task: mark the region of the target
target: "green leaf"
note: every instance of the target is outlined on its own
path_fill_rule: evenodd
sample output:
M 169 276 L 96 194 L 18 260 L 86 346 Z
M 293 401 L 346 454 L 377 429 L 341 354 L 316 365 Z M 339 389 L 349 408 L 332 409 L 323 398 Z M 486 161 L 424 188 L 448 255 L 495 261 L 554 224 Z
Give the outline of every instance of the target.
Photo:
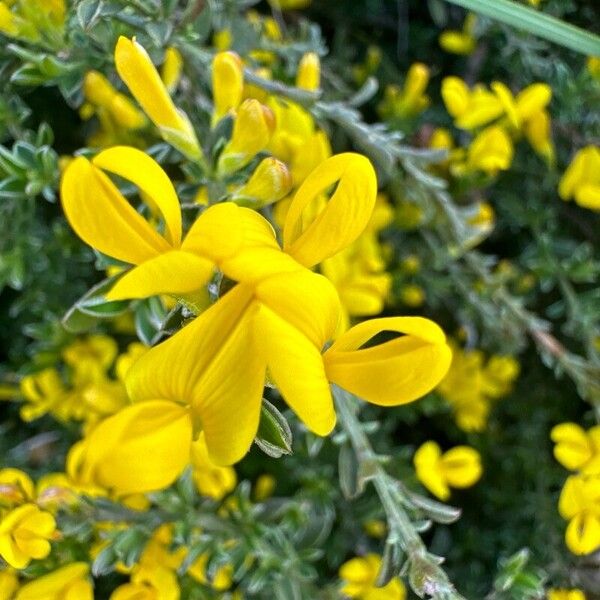
M 600 55 L 600 37 L 592 33 L 567 23 L 551 16 L 522 5 L 510 0 L 446 0 L 446 1 L 472 11 L 499 21 L 565 47 L 584 54 L 594 56 Z
M 291 430 L 284 416 L 269 402 L 263 399 L 260 421 L 255 443 L 268 455 L 274 458 L 278 458 L 285 454 L 292 454 L 292 435 Z
M 364 482 L 358 478 L 358 471 L 359 467 L 355 452 L 349 444 L 345 444 L 341 446 L 338 458 L 338 471 L 340 488 L 345 498 L 352 499 L 358 496 L 362 493 L 364 486 Z

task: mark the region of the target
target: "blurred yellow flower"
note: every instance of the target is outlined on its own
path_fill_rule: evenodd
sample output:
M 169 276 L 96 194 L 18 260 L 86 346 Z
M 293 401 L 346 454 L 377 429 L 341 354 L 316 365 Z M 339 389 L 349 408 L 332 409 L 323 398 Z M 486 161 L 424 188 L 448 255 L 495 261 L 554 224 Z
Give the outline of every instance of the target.
M 456 446 L 442 454 L 440 447 L 435 441 L 428 441 L 419 447 L 414 456 L 414 464 L 418 480 L 433 494 L 438 498 L 444 501 L 450 497 L 450 488 L 467 488 L 473 486 L 480 478 L 482 474 L 481 458 L 478 452 L 469 446 Z
M 559 499 L 559 513 L 564 519 L 569 521 L 565 535 L 565 542 L 570 551 L 577 555 L 591 554 L 600 546 L 600 476 L 573 475 L 567 478 Z
M 50 513 L 40 510 L 35 504 L 27 503 L 11 510 L 2 516 L 0 523 L 0 556 L 11 566 L 17 569 L 22 569 L 28 566 L 32 559 L 42 559 L 49 555 L 51 548 L 49 540 L 54 538 L 56 527 L 55 519 Z
M 242 100 L 244 81 L 243 65 L 239 56 L 235 52 L 227 51 L 216 53 L 212 63 L 212 81 L 213 103 L 214 107 L 212 117 L 212 124 L 214 125 L 227 114 L 237 109 Z
M 554 455 L 557 461 L 567 469 L 581 471 L 585 473 L 600 473 L 600 426 L 595 426 L 586 431 L 575 423 L 561 423 L 552 429 L 550 436 L 555 443 L 554 450 Z
M 201 434 L 198 440 L 193 443 L 191 449 L 191 462 L 193 469 L 193 479 L 200 494 L 211 498 L 215 500 L 220 500 L 235 488 L 237 482 L 237 478 L 234 468 L 227 466 L 217 466 L 210 460 L 203 434 Z
M 359 600 L 405 600 L 406 596 L 406 589 L 402 581 L 397 577 L 392 578 L 390 582 L 381 588 L 376 585 L 378 574 L 381 567 L 382 560 L 380 556 L 375 554 L 368 554 L 362 557 L 353 558 L 344 563 L 339 570 L 339 575 L 342 580 L 341 592 L 346 597 Z
M 319 57 L 315 52 L 310 52 L 303 55 L 298 67 L 298 71 L 296 77 L 296 86 L 307 91 L 315 91 L 319 89 L 320 85 L 320 62 Z
M 547 600 L 586 600 L 585 594 L 581 590 L 575 589 L 552 589 L 548 591 Z
M 408 71 L 403 86 L 389 85 L 385 88 L 384 98 L 378 107 L 378 111 L 382 118 L 387 119 L 401 118 L 399 119 L 413 118 L 425 110 L 430 105 L 430 99 L 425 93 L 430 77 L 430 71 L 428 67 L 421 63 L 413 63 Z
M 34 580 L 23 585 L 16 595 L 15 600 L 94 600 L 93 587 L 88 575 L 89 567 L 87 563 L 81 562 L 75 562 L 59 568 Z
M 468 13 L 463 24 L 462 30 L 444 30 L 439 37 L 439 45 L 447 52 L 460 55 L 469 55 L 475 50 L 476 44 L 476 40 L 473 34 L 478 19 L 474 13 Z
M 491 126 L 480 132 L 471 143 L 468 149 L 467 158 L 467 167 L 471 170 L 478 170 L 492 176 L 497 174 L 499 171 L 508 170 L 511 165 L 514 151 L 512 141 L 504 129 L 499 126 Z
M 564 201 L 574 199 L 578 205 L 596 211 L 600 211 L 600 147 L 589 145 L 577 152 L 571 163 L 561 178 L 558 191 L 560 196 Z

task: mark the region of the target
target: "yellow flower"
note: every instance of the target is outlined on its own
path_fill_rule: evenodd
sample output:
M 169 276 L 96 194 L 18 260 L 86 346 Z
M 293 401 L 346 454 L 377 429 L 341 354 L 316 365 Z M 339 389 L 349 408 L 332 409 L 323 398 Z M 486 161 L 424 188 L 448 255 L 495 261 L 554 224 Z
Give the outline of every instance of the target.
M 281 10 L 297 10 L 305 8 L 309 6 L 312 2 L 312 0 L 269 0 L 269 3 L 275 8 Z
M 241 59 L 235 52 L 226 51 L 217 53 L 213 59 L 212 68 L 212 82 L 213 100 L 214 108 L 212 118 L 213 125 L 231 111 L 237 109 L 242 100 L 244 81 L 243 65 Z
M 166 50 L 163 63 L 161 67 L 161 78 L 169 94 L 172 94 L 177 87 L 181 76 L 183 65 L 183 59 L 178 49 L 174 47 L 170 47 Z
M 503 128 L 499 126 L 490 126 L 479 133 L 471 143 L 468 150 L 467 163 L 469 169 L 482 171 L 489 175 L 495 175 L 502 170 L 508 170 L 512 162 L 513 154 L 513 145 L 511 139 Z
M 561 178 L 558 191 L 560 196 L 563 200 L 574 199 L 579 206 L 600 212 L 600 147 L 589 145 L 577 152 L 571 163 Z
M 356 557 L 344 563 L 339 570 L 339 575 L 343 582 L 341 593 L 350 598 L 361 600 L 406 600 L 406 590 L 404 584 L 398 577 L 394 577 L 389 583 L 382 587 L 376 587 L 377 578 L 382 562 L 381 557 L 375 554 L 368 554 L 363 557 Z
M 570 551 L 577 555 L 589 554 L 595 551 L 600 545 L 600 476 L 573 475 L 566 480 L 559 499 L 559 513 L 564 519 L 569 521 L 565 535 L 566 544 Z
M 122 36 L 118 40 L 115 50 L 115 61 L 117 72 L 148 116 L 157 127 L 165 140 L 191 159 L 195 160 L 201 158 L 201 150 L 191 123 L 183 111 L 176 108 L 158 72 L 144 48 L 134 38 L 130 40 Z
M 451 76 L 445 78 L 442 82 L 441 92 L 443 100 L 450 115 L 455 118 L 455 126 L 462 129 L 471 130 L 490 123 L 502 115 L 504 110 L 503 105 L 496 95 L 481 86 L 476 86 L 472 91 L 463 80 L 457 77 Z
M 402 302 L 406 305 L 410 307 L 417 307 L 422 306 L 425 300 L 425 292 L 421 286 L 414 284 L 404 284 L 400 290 L 400 298 Z
M 33 500 L 35 496 L 34 485 L 32 480 L 25 472 L 12 468 L 5 468 L 0 470 L 0 503 L 3 505 L 16 505 Z
M 409 69 L 402 89 L 394 85 L 387 86 L 384 98 L 378 109 L 383 118 L 411 118 L 416 116 L 425 110 L 430 105 L 430 100 L 425 93 L 430 77 L 430 71 L 428 67 L 421 63 L 413 63 Z
M 272 238 L 271 227 L 256 212 L 228 203 L 208 208 L 196 221 L 182 243 L 181 238 L 181 211 L 173 185 L 161 167 L 142 151 L 126 147 L 114 147 L 100 153 L 91 161 L 79 156 L 68 166 L 63 176 L 61 187 L 61 197 L 65 214 L 73 229 L 86 243 L 107 255 L 136 266 L 123 275 L 107 295 L 107 299 L 138 298 L 166 293 L 185 294 L 200 290 L 211 276 L 215 265 L 237 252 L 246 237 L 266 235 L 269 242 Z M 165 233 L 161 235 L 131 206 L 104 172 L 108 171 L 129 180 L 138 186 L 145 201 L 151 200 L 157 207 L 164 223 Z M 224 227 L 229 233 L 226 241 L 221 236 Z
M 156 564 L 150 569 L 145 568 L 140 570 L 134 569 L 132 574 L 130 583 L 124 584 L 115 589 L 108 600 L 179 600 L 180 596 L 180 590 L 176 574 L 170 569 L 166 568 L 162 565 Z
M 32 559 L 38 559 L 45 558 L 50 552 L 51 548 L 49 540 L 53 539 L 56 527 L 56 522 L 50 513 L 40 510 L 35 504 L 27 503 L 12 510 L 3 516 L 0 522 L 0 555 L 11 566 L 18 569 L 26 568 Z
M 234 172 L 247 165 L 258 153 L 266 148 L 275 128 L 274 116 L 271 110 L 254 99 L 247 99 L 240 105 L 235 118 L 231 140 L 225 146 L 218 160 L 217 171 L 221 174 L 228 174 Z
M 235 470 L 231 467 L 225 466 L 217 466 L 211 462 L 203 435 L 201 434 L 199 439 L 192 444 L 191 453 L 191 461 L 193 468 L 193 478 L 199 493 L 215 500 L 220 500 L 234 489 L 237 482 Z
M 204 231 L 203 243 L 214 252 L 222 251 L 221 270 L 229 279 L 240 282 L 189 325 L 162 344 L 148 351 L 133 365 L 126 378 L 129 395 L 134 404 L 100 424 L 88 437 L 82 471 L 105 486 L 123 493 L 162 488 L 175 480 L 188 462 L 192 436 L 203 431 L 211 463 L 229 466 L 245 455 L 257 431 L 266 369 L 288 404 L 313 432 L 326 436 L 334 426 L 335 416 L 329 383 L 335 383 L 370 402 L 386 406 L 407 403 L 428 392 L 445 375 L 451 358 L 442 330 L 432 322 L 422 318 L 388 318 L 362 323 L 341 336 L 323 355 L 321 351 L 336 329 L 340 305 L 334 288 L 324 277 L 308 270 L 353 243 L 368 224 L 375 203 L 376 179 L 372 165 L 362 156 L 342 153 L 327 160 L 307 177 L 294 196 L 285 221 L 282 252 L 271 229 L 267 244 L 262 218 L 257 214 L 250 237 L 256 244 L 246 243 L 239 252 L 223 247 L 222 233 L 232 212 L 223 213 L 224 220 Z M 321 212 L 308 221 L 305 217 L 314 203 L 337 182 L 335 190 Z M 366 349 L 361 347 L 382 331 L 402 333 L 403 337 Z M 157 457 L 151 467 L 138 459 Z M 178 451 L 162 457 L 169 447 L 176 447 Z M 235 427 L 231 426 L 230 414 L 237 414 Z M 226 204 L 211 209 L 227 210 Z
M 476 46 L 476 40 L 473 35 L 477 20 L 475 13 L 469 13 L 466 17 L 461 31 L 453 30 L 449 30 L 443 31 L 439 38 L 439 45 L 447 52 L 460 55 L 467 55 L 472 54 Z
M 555 443 L 554 450 L 554 456 L 559 463 L 569 470 L 578 470 L 587 473 L 600 471 L 600 426 L 591 427 L 587 432 L 575 423 L 561 423 L 552 429 L 550 436 Z
M 298 71 L 296 77 L 296 87 L 310 91 L 315 91 L 319 89 L 320 85 L 320 61 L 318 55 L 314 51 L 303 55 L 298 67 Z
M 74 562 L 38 578 L 22 586 L 16 596 L 14 600 L 94 600 L 92 584 L 88 578 L 89 566 L 82 562 Z
M 586 600 L 585 594 L 581 590 L 575 589 L 552 589 L 548 591 L 547 600 Z
M 450 497 L 450 488 L 467 488 L 473 486 L 480 478 L 482 474 L 481 458 L 478 452 L 469 446 L 456 446 L 443 454 L 438 444 L 433 441 L 427 441 L 417 450 L 413 459 L 418 479 L 428 490 L 438 498 L 444 501 Z

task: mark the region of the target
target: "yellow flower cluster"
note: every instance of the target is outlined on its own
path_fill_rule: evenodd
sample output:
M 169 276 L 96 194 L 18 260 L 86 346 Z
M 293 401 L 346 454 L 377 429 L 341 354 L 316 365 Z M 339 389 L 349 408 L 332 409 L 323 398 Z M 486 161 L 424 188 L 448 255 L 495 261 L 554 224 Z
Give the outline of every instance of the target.
M 116 412 L 128 402 L 123 380 L 130 366 L 147 348 L 138 342 L 130 344 L 126 353 L 118 354 L 117 342 L 112 338 L 104 335 L 92 335 L 77 340 L 66 347 L 62 352 L 65 369 L 50 367 L 24 377 L 21 381 L 20 394 L 24 403 L 20 411 L 21 418 L 25 421 L 31 421 L 47 413 L 62 422 L 81 421 L 88 427 Z
M 66 7 L 64 0 L 0 0 L 0 33 L 10 37 L 23 39 L 32 42 L 36 42 L 62 36 L 64 26 Z
M 406 600 L 406 589 L 402 581 L 397 577 L 392 578 L 390 582 L 382 587 L 377 586 L 377 579 L 382 563 L 381 556 L 374 554 L 368 554 L 364 556 L 352 558 L 343 564 L 339 570 L 339 575 L 342 580 L 341 592 L 345 597 L 360 600 Z
M 552 589 L 548 591 L 547 600 L 586 600 L 585 594 L 581 590 L 575 589 Z
M 566 468 L 577 473 L 567 478 L 559 499 L 559 513 L 568 523 L 565 535 L 565 542 L 570 551 L 578 555 L 593 553 L 600 545 L 600 426 L 596 426 L 586 431 L 574 423 L 563 423 L 554 427 L 551 432 L 551 439 L 555 442 L 554 455 L 558 462 Z
M 510 393 L 513 384 L 519 373 L 519 365 L 515 358 L 508 356 L 493 355 L 487 359 L 481 350 L 462 350 L 457 344 L 451 343 L 453 358 L 448 373 L 438 386 L 437 390 L 453 409 L 457 425 L 464 431 L 483 431 L 486 425 L 492 402 Z
M 467 488 L 472 486 L 480 479 L 482 472 L 481 457 L 476 450 L 468 446 L 456 446 L 442 454 L 440 446 L 435 441 L 428 441 L 419 447 L 414 456 L 413 460 L 418 480 L 433 494 L 438 498 L 444 501 L 450 497 L 450 488 Z
M 451 172 L 458 176 L 477 171 L 492 175 L 511 166 L 513 155 L 513 142 L 524 135 L 536 153 L 550 164 L 554 162 L 555 153 L 551 135 L 550 117 L 547 108 L 552 96 L 551 88 L 546 83 L 535 83 L 520 91 L 516 97 L 506 85 L 498 81 L 493 82 L 489 89 L 480 84 L 471 89 L 460 77 L 450 76 L 443 79 L 441 90 L 443 101 L 457 128 L 477 133 L 467 150 L 457 150 L 451 153 Z M 445 144 L 437 146 L 453 150 L 454 144 L 450 135 Z
M 139 359 L 125 378 L 131 404 L 97 425 L 82 442 L 78 474 L 82 481 L 123 494 L 151 491 L 170 485 L 190 462 L 193 444 L 202 435 L 209 462 L 225 467 L 244 457 L 256 435 L 266 372 L 289 405 L 312 432 L 328 435 L 336 423 L 329 383 L 336 384 L 370 402 L 384 406 L 408 403 L 432 389 L 446 373 L 451 357 L 442 330 L 429 320 L 413 317 L 376 319 L 359 324 L 341 335 L 327 348 L 337 331 L 342 307 L 333 283 L 311 269 L 347 249 L 370 227 L 372 237 L 380 225 L 372 221 L 378 189 L 374 169 L 365 157 L 350 152 L 319 160 L 310 171 L 299 176 L 300 182 L 286 210 L 281 247 L 269 222 L 255 211 L 228 201 L 205 208 L 183 237 L 181 212 L 174 186 L 160 166 L 141 150 L 120 146 L 104 150 L 90 160 L 79 156 L 67 166 L 61 184 L 62 204 L 69 223 L 82 239 L 102 253 L 134 266 L 123 274 L 106 296 L 110 300 L 169 294 L 180 297 L 202 290 L 218 271 L 236 285 L 189 325 Z M 286 121 L 286 112 L 294 106 L 271 110 L 253 98 L 239 103 L 243 78 L 235 54 L 216 56 L 213 66 L 213 94 L 217 115 L 236 110 L 232 136 L 218 159 L 216 176 L 244 166 L 274 139 L 287 140 L 294 174 L 294 153 L 302 154 L 287 131 L 299 120 Z M 119 38 L 114 56 L 119 74 L 164 137 L 192 159 L 202 160 L 200 146 L 188 120 L 175 108 L 146 52 L 135 41 Z M 161 233 L 145 220 L 122 195 L 108 175 L 117 175 L 139 187 L 141 200 L 156 207 Z M 304 85 L 316 86 L 315 57 L 308 57 L 302 67 Z M 362 347 L 383 330 L 403 335 L 377 346 Z M 224 80 L 231 82 L 222 91 L 217 90 Z M 235 427 L 231 427 L 231 413 L 236 415 Z

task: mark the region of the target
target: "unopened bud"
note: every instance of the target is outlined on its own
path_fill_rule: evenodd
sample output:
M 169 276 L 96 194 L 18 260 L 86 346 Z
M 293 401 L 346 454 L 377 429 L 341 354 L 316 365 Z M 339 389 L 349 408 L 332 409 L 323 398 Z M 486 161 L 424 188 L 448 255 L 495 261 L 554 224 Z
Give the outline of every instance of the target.
M 320 61 L 318 56 L 315 52 L 305 53 L 300 62 L 296 78 L 296 86 L 299 88 L 310 91 L 318 90 L 320 86 Z
M 276 159 L 270 157 L 264 159 L 258 166 L 246 184 L 234 193 L 232 200 L 240 204 L 245 204 L 250 205 L 254 208 L 258 208 L 277 201 L 286 196 L 290 191 L 292 187 L 292 177 L 286 165 L 282 162 Z

